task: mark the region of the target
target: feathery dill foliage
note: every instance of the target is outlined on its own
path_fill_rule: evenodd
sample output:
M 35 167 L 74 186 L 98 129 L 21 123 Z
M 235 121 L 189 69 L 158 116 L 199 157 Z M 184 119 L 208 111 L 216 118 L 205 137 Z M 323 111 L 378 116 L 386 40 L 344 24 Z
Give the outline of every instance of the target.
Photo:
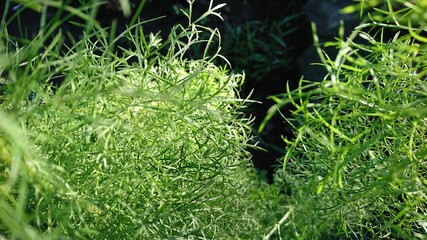
M 1 94 L 0 125 L 0 238 L 37 239 L 81 238 L 102 239 L 169 238 L 173 237 L 198 238 L 251 237 L 261 234 L 267 212 L 260 200 L 271 199 L 278 192 L 260 190 L 253 174 L 247 167 L 250 162 L 246 148 L 250 121 L 239 116 L 239 109 L 244 102 L 236 93 L 236 89 L 243 81 L 243 75 L 229 73 L 226 69 L 213 65 L 212 60 L 219 56 L 213 45 L 220 41 L 219 31 L 199 25 L 200 20 L 213 15 L 220 17 L 217 11 L 221 6 L 211 6 L 199 19 L 192 16 L 191 8 L 194 1 L 188 1 L 191 9 L 187 12 L 188 26 L 175 26 L 165 41 L 155 34 L 144 35 L 144 23 L 135 24 L 117 37 L 107 29 L 100 29 L 93 20 L 86 28 L 86 35 L 65 53 L 60 53 L 64 35 L 51 35 L 60 24 L 47 24 L 31 42 L 8 36 L 4 20 L 0 37 L 0 68 L 4 90 Z M 186 59 L 184 54 L 195 44 L 205 44 L 203 59 Z M 124 49 L 121 57 L 114 53 L 114 45 L 118 40 L 132 43 L 132 50 Z M 59 75 L 65 80 L 56 89 L 49 83 Z M 210 32 L 210 38 L 200 40 L 201 32 Z M 89 16 L 95 12 L 82 11 L 80 16 Z M 81 10 L 68 8 L 71 13 Z
M 339 49 L 338 58 L 332 59 L 320 52 L 325 66 L 329 72 L 322 83 L 310 83 L 276 98 L 278 106 L 290 103 L 296 107 L 294 115 L 302 124 L 296 128 L 296 138 L 288 141 L 288 152 L 283 159 L 283 166 L 276 177 L 276 183 L 286 189 L 291 194 L 289 200 L 290 210 L 279 231 L 285 239 L 375 239 L 379 238 L 396 239 L 424 239 L 427 235 L 427 145 L 426 137 L 427 127 L 427 93 L 426 70 L 427 57 L 426 18 L 427 7 L 424 1 L 389 1 L 383 1 L 389 6 L 384 10 L 376 9 L 367 16 L 365 22 L 357 28 L 350 38 L 327 44 L 334 45 Z M 364 44 L 354 41 L 356 36 L 364 38 Z M 349 7 L 346 11 L 358 9 Z

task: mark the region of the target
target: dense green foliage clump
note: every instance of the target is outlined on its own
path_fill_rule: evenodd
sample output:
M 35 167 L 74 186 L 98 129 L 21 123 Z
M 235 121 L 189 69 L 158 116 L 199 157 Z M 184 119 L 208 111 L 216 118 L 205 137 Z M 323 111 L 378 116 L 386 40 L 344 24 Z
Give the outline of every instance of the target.
M 270 193 L 262 191 L 254 173 L 250 168 L 250 157 L 246 149 L 247 145 L 250 120 L 241 116 L 239 109 L 245 101 L 239 98 L 236 90 L 243 82 L 243 75 L 229 73 L 227 69 L 214 66 L 211 60 L 218 56 L 210 48 L 219 38 L 217 31 L 199 26 L 190 11 L 186 13 L 189 19 L 189 26 L 176 26 L 167 40 L 163 40 L 156 34 L 143 34 L 143 23 L 135 25 L 116 38 L 105 29 L 87 27 L 83 39 L 65 51 L 61 48 L 64 37 L 59 33 L 52 37 L 44 35 L 50 28 L 43 29 L 29 44 L 21 39 L 16 41 L 3 29 L 1 36 L 1 64 L 3 93 L 0 111 L 0 238 L 35 239 L 133 239 L 202 238 L 249 237 L 262 234 L 265 228 L 261 221 L 267 213 L 260 201 Z M 186 52 L 193 45 L 206 45 L 205 54 L 202 59 L 186 60 Z M 120 41 L 131 43 L 130 49 L 122 49 L 120 57 L 114 52 L 114 43 Z M 211 35 L 206 41 L 199 38 L 203 31 Z M 203 17 L 217 14 L 212 6 Z M 59 87 L 51 84 L 58 77 L 63 79 Z
M 193 0 L 188 0 L 189 6 L 183 13 L 188 19 L 188 25 L 176 25 L 164 40 L 159 34 L 143 33 L 144 26 L 152 22 L 139 22 L 136 16 L 127 30 L 117 36 L 114 21 L 110 28 L 102 29 L 95 19 L 99 1 L 84 1 L 79 9 L 58 1 L 20 1 L 27 7 L 40 12 L 40 29 L 35 36 L 25 36 L 24 27 L 20 37 L 9 35 L 8 25 L 20 17 L 19 11 L 9 19 L 3 14 L 0 29 L 0 239 L 256 239 L 264 235 L 264 239 L 425 239 L 427 234 L 427 145 L 426 141 L 427 117 L 426 49 L 427 7 L 424 0 L 402 1 L 363 1 L 342 11 L 367 13 L 365 19 L 347 39 L 341 31 L 336 42 L 320 43 L 315 39 L 323 65 L 329 72 L 322 83 L 302 81 L 299 89 L 272 98 L 278 102 L 270 111 L 266 121 L 284 104 L 294 105 L 293 119 L 285 119 L 295 127 L 295 138 L 285 139 L 287 150 L 271 187 L 259 182 L 250 164 L 249 148 L 251 121 L 240 112 L 247 100 L 239 98 L 238 89 L 244 80 L 244 75 L 231 72 L 214 64 L 220 57 L 221 40 L 218 30 L 199 25 L 209 16 L 222 16 L 216 11 L 224 5 L 215 6 L 210 2 L 209 9 L 198 18 L 193 15 Z M 73 16 L 83 22 L 70 21 L 83 29 L 80 41 L 59 28 Z M 320 50 L 325 46 L 339 49 L 336 59 L 332 59 Z M 47 6 L 59 9 L 55 15 L 48 18 Z M 201 57 L 189 59 L 196 51 Z M 139 12 L 146 1 L 140 1 Z
M 330 59 L 319 50 L 324 65 L 329 73 L 321 83 L 310 82 L 296 90 L 277 98 L 278 106 L 290 103 L 296 107 L 293 122 L 298 121 L 295 140 L 286 140 L 289 149 L 283 160 L 283 166 L 276 177 L 276 183 L 290 193 L 289 203 L 291 212 L 281 230 L 284 238 L 319 239 L 424 239 L 427 235 L 427 146 L 426 138 L 427 126 L 426 118 L 427 100 L 426 64 L 427 60 L 427 39 L 422 36 L 427 26 L 422 19 L 427 9 L 425 4 L 414 4 L 410 1 L 402 1 L 402 5 L 388 2 L 388 9 L 371 11 L 365 22 L 358 27 L 348 39 L 341 38 L 327 45 L 339 48 L 337 59 Z M 352 5 L 346 11 L 358 9 Z M 415 22 L 410 20 L 416 18 L 420 21 Z M 316 41 L 320 50 L 322 45 Z

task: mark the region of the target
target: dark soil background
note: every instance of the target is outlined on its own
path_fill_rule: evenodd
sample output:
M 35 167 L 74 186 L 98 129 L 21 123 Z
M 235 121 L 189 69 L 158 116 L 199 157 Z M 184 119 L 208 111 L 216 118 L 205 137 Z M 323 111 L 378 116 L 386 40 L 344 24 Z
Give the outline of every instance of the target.
M 249 96 L 260 103 L 250 103 L 244 111 L 246 115 L 250 115 L 255 118 L 254 125 L 255 143 L 264 149 L 249 149 L 253 155 L 253 163 L 265 180 L 272 182 L 273 172 L 278 159 L 285 153 L 285 145 L 281 137 L 292 137 L 292 130 L 280 115 L 275 116 L 267 125 L 263 132 L 258 134 L 257 130 L 267 111 L 274 103 L 269 96 L 286 92 L 286 84 L 295 89 L 302 75 L 297 66 L 297 60 L 310 45 L 312 37 L 310 24 L 302 13 L 305 0 L 272 0 L 268 1 L 250 0 L 215 0 L 214 5 L 226 3 L 225 7 L 220 11 L 224 21 L 214 17 L 209 18 L 204 22 L 207 26 L 219 28 L 222 36 L 222 55 L 228 59 L 232 66 L 232 71 L 246 73 L 246 81 L 241 90 L 241 96 L 245 98 Z M 165 17 L 144 25 L 145 33 L 160 31 L 162 36 L 167 36 L 172 26 L 178 23 L 185 24 L 186 20 L 179 9 L 188 9 L 188 3 L 184 0 L 147 0 L 140 15 L 141 20 L 148 20 L 161 16 Z M 24 9 L 17 4 L 11 3 L 7 12 L 7 16 L 11 16 L 18 11 L 22 11 L 19 18 L 13 20 L 8 29 L 10 35 L 30 37 L 38 32 L 40 14 L 32 10 Z M 117 21 L 117 33 L 123 31 L 130 22 L 132 17 L 125 18 L 119 7 L 118 1 L 111 0 L 106 4 L 100 7 L 96 18 L 105 27 L 110 27 L 113 21 Z M 208 9 L 210 0 L 195 0 L 194 15 L 199 15 Z M 77 39 L 82 35 L 81 28 L 66 23 L 61 28 L 63 32 L 68 32 Z M 290 116 L 291 108 L 285 108 L 280 111 L 284 116 Z M 71 1 L 67 3 L 75 7 L 79 7 L 80 1 Z M 141 1 L 131 1 L 134 10 Z M 0 13 L 5 13 L 5 4 L 0 5 Z M 58 9 L 50 9 L 50 15 L 54 16 Z M 69 20 L 79 23 L 80 19 L 75 18 Z

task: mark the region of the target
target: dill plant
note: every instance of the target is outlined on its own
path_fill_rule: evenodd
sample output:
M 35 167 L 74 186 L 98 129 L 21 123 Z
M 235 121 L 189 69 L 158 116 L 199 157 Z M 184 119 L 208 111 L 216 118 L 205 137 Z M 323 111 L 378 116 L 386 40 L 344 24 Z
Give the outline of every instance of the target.
M 241 116 L 239 109 L 245 101 L 239 98 L 236 89 L 241 85 L 244 75 L 230 73 L 225 67 L 215 66 L 211 61 L 219 56 L 220 38 L 218 31 L 199 25 L 201 20 L 212 15 L 220 17 L 218 10 L 222 5 L 215 6 L 211 3 L 207 12 L 198 17 L 192 15 L 193 0 L 189 2 L 188 26 L 178 25 L 172 28 L 168 38 L 164 40 L 157 34 L 143 32 L 144 22 L 137 23 L 115 38 L 112 29 L 100 29 L 94 20 L 87 24 L 84 36 L 65 52 L 61 47 L 64 37 L 60 31 L 55 35 L 46 29 L 57 27 L 61 24 L 49 24 L 29 43 L 24 39 L 16 39 L 8 35 L 4 24 L 1 36 L 1 70 L 5 91 L 2 95 L 0 114 L 1 189 L 0 202 L 0 237 L 24 239 L 86 239 L 209 238 L 248 238 L 262 234 L 269 214 L 266 210 L 281 199 L 276 190 L 267 188 L 255 180 L 255 175 L 250 168 L 250 155 L 246 152 L 250 120 Z M 186 59 L 186 53 L 194 45 L 205 45 L 203 57 L 199 59 Z M 132 49 L 122 48 L 120 58 L 115 52 L 115 45 L 120 39 L 131 43 Z M 55 88 L 50 82 L 58 76 L 64 79 L 62 84 Z M 202 32 L 210 32 L 209 39 L 201 39 Z M 262 204 L 262 200 L 268 200 L 271 204 Z
M 272 115 L 281 105 L 290 104 L 296 107 L 291 123 L 300 122 L 295 128 L 295 139 L 283 139 L 289 144 L 275 180 L 277 185 L 286 190 L 290 195 L 287 201 L 288 211 L 272 230 L 271 236 L 288 239 L 425 239 L 427 235 L 427 156 L 425 134 L 427 130 L 426 113 L 426 56 L 425 19 L 426 5 L 419 1 L 382 1 L 387 8 L 378 8 L 368 14 L 364 23 L 357 27 L 348 39 L 338 38 L 336 42 L 325 43 L 340 50 L 336 59 L 330 59 L 321 49 L 323 45 L 315 40 L 324 66 L 329 72 L 322 83 L 302 81 L 299 89 L 274 97 L 278 104 L 269 111 Z M 353 6 L 344 11 L 352 11 L 360 8 Z M 355 37 L 361 37 L 365 42 L 355 41 Z M 378 1 L 370 1 L 379 6 Z

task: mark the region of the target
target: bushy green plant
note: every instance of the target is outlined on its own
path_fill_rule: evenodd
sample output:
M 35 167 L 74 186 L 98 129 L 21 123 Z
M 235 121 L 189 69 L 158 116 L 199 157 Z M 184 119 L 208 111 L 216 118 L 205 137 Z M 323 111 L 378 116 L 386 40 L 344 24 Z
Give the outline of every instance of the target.
M 427 87 L 425 65 L 427 61 L 426 52 L 425 21 L 413 21 L 422 18 L 419 13 L 427 11 L 424 4 L 413 4 L 419 1 L 399 1 L 399 5 L 392 1 L 383 1 L 388 8 L 370 13 L 365 22 L 358 27 L 348 39 L 339 38 L 335 43 L 326 43 L 340 49 L 336 59 L 331 59 L 320 50 L 321 46 L 317 42 L 322 60 L 329 73 L 322 83 L 305 82 L 297 90 L 275 97 L 277 104 L 270 112 L 271 114 L 283 104 L 293 104 L 295 108 L 294 117 L 301 124 L 295 127 L 295 139 L 284 139 L 288 144 L 288 151 L 275 179 L 277 184 L 289 193 L 288 203 L 291 211 L 275 230 L 287 239 L 427 239 L 427 170 L 426 131 Z M 354 40 L 356 36 L 363 38 L 364 42 Z
M 53 32 L 42 29 L 31 43 L 8 36 L 5 26 L 0 37 L 2 82 L 4 86 L 0 111 L 0 190 L 0 237 L 14 239 L 100 239 L 235 238 L 249 238 L 262 234 L 268 221 L 268 211 L 280 199 L 276 190 L 267 188 L 256 181 L 254 173 L 250 169 L 250 155 L 246 152 L 250 120 L 242 117 L 238 110 L 245 101 L 239 98 L 236 89 L 243 81 L 243 75 L 229 73 L 225 67 L 216 67 L 211 60 L 220 56 L 211 48 L 220 37 L 217 31 L 199 25 L 200 20 L 211 15 L 221 16 L 216 12 L 222 5 L 210 6 L 207 12 L 198 19 L 193 16 L 191 10 L 192 1 L 188 1 L 191 9 L 186 14 L 189 20 L 188 26 L 178 25 L 172 29 L 168 39 L 163 40 L 156 34 L 143 34 L 144 23 L 136 24 L 115 38 L 112 29 L 101 29 L 92 21 L 93 27 L 85 26 L 87 31 L 83 38 L 65 51 L 61 48 L 64 34 L 44 36 Z M 186 52 L 195 44 L 204 44 L 206 50 L 201 59 L 185 59 Z M 120 57 L 116 54 L 114 45 L 120 38 L 132 43 L 132 49 L 122 49 Z M 56 77 L 64 78 L 62 84 L 56 87 L 51 84 Z M 206 30 L 211 36 L 205 40 L 198 37 Z

